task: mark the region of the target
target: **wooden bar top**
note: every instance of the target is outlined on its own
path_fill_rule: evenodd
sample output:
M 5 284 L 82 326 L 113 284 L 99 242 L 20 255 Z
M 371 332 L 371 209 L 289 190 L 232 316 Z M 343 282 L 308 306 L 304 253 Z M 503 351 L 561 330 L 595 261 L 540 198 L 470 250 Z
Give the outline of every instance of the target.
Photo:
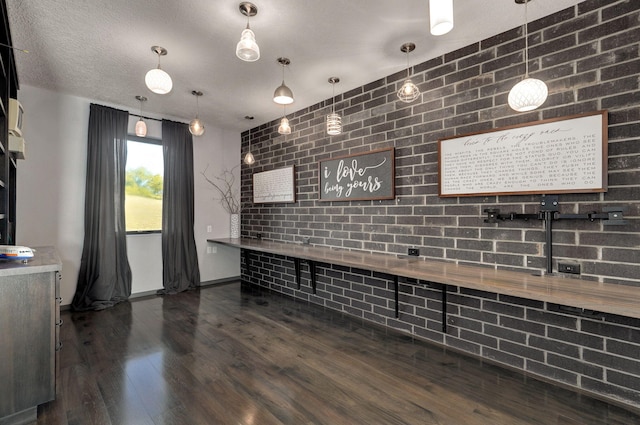
M 394 255 L 345 250 L 337 248 L 243 238 L 238 239 L 211 239 L 207 241 L 248 250 L 276 254 L 289 257 L 374 271 L 409 278 L 507 295 L 629 317 L 640 318 L 640 288 L 636 287 L 549 275 L 540 276 L 527 273 L 451 263 Z

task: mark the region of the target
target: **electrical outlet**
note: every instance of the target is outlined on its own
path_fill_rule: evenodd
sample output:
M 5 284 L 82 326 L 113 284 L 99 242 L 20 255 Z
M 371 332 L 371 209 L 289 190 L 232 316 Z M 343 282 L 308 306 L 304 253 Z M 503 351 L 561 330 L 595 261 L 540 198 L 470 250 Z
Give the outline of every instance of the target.
M 419 250 L 418 248 L 409 248 L 408 251 L 408 255 L 411 256 L 418 256 L 420 255 Z
M 559 263 L 558 264 L 558 271 L 563 273 L 574 274 L 579 274 L 581 273 L 579 264 Z
M 212 225 L 208 225 L 207 228 L 207 232 L 210 233 L 212 232 Z

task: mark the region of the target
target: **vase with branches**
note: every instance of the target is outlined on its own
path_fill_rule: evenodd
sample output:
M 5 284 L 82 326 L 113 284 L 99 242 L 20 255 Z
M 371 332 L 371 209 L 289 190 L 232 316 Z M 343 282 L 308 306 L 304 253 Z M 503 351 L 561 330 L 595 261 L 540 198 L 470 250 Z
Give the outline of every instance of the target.
M 205 179 L 215 190 L 218 195 L 213 198 L 219 201 L 224 210 L 231 215 L 231 238 L 239 238 L 239 215 L 241 211 L 240 192 L 239 188 L 235 188 L 237 179 L 234 172 L 239 165 L 232 168 L 223 170 L 218 176 L 211 177 L 207 176 L 208 165 L 201 173 Z

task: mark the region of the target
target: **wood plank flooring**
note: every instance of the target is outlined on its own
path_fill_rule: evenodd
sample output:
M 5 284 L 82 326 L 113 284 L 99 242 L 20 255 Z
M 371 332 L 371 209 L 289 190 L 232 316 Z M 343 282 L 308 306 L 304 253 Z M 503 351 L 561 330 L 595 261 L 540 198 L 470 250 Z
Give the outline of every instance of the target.
M 100 312 L 63 313 L 62 342 L 57 400 L 39 407 L 38 424 L 86 425 L 91 424 L 162 425 L 227 424 L 258 425 L 283 424 L 449 424 L 453 425 L 474 424 L 567 424 L 640 424 L 640 414 L 438 347 L 320 307 L 232 283 L 170 296 L 137 299 Z

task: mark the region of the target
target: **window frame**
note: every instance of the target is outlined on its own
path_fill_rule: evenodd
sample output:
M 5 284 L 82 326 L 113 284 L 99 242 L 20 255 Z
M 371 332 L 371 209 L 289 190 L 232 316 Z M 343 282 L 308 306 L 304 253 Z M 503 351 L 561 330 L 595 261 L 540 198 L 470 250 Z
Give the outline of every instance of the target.
M 127 134 L 127 148 L 129 140 L 130 141 L 149 144 L 162 146 L 163 144 L 162 139 L 150 137 L 140 137 L 134 134 Z M 157 230 L 126 230 L 126 236 L 134 235 L 138 235 L 161 234 L 163 229 Z M 125 207 L 126 209 L 126 202 Z M 163 154 L 164 157 L 164 151 Z M 125 197 L 126 200 L 126 194 Z

